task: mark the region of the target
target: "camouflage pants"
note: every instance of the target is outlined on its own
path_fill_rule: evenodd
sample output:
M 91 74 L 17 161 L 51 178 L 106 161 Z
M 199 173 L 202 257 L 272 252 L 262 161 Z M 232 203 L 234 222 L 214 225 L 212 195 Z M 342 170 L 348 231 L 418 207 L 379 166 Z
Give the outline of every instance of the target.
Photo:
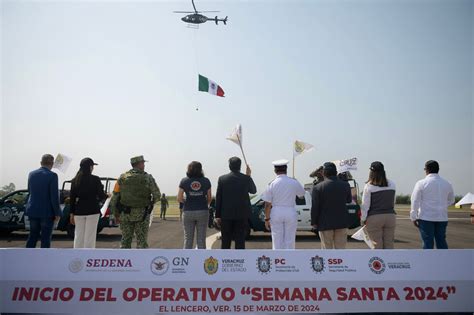
M 149 227 L 149 221 L 148 217 L 143 221 L 121 221 L 120 226 L 122 232 L 121 247 L 123 249 L 130 249 L 132 244 L 133 237 L 136 235 L 137 244 L 137 248 L 148 248 L 147 240 Z

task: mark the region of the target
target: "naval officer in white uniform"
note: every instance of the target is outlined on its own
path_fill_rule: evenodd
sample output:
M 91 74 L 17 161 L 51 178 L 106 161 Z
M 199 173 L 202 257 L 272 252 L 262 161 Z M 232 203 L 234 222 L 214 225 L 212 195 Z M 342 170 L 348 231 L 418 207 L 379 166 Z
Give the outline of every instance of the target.
M 264 193 L 262 198 L 265 202 L 265 225 L 268 230 L 271 230 L 272 238 L 272 249 L 295 249 L 295 242 L 297 225 L 296 197 L 304 198 L 305 191 L 302 185 L 297 180 L 287 176 L 287 168 L 288 160 L 279 160 L 272 162 L 274 166 L 277 177 L 269 185 Z

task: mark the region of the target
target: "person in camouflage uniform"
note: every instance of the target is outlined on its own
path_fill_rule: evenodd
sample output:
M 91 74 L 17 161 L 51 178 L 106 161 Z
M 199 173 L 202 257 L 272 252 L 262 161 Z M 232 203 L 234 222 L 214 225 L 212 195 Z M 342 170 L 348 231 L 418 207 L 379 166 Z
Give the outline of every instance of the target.
M 133 168 L 120 176 L 116 183 L 111 201 L 111 207 L 115 217 L 120 224 L 122 232 L 121 248 L 131 248 L 133 237 L 136 234 L 137 244 L 137 248 L 148 248 L 147 239 L 151 212 L 153 211 L 154 203 L 160 201 L 160 191 L 152 175 L 145 172 L 145 161 L 143 156 L 137 156 L 130 159 Z M 148 211 L 150 206 L 152 211 Z
M 169 203 L 167 199 L 165 194 L 164 193 L 161 195 L 160 202 L 161 200 L 160 218 L 160 219 L 165 220 L 166 220 L 166 211 L 169 206 Z

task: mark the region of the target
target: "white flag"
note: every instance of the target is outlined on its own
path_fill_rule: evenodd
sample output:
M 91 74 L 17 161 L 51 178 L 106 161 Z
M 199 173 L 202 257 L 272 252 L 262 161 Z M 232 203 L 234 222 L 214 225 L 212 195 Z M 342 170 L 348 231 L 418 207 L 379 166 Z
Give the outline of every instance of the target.
M 242 146 L 242 128 L 241 124 L 238 124 L 234 129 L 229 137 L 225 138 L 235 143 L 240 146 Z
M 108 197 L 104 203 L 101 209 L 100 208 L 101 216 L 102 217 L 104 217 L 109 206 L 110 205 L 111 197 Z
M 357 231 L 351 236 L 352 238 L 360 241 L 364 241 L 370 249 L 374 249 L 375 247 L 375 242 L 371 240 L 367 232 L 366 227 L 365 225 Z
M 454 205 L 458 207 L 465 204 L 474 204 L 474 194 L 473 194 L 469 192 L 457 203 Z
M 350 159 L 333 161 L 337 168 L 337 172 L 340 173 L 348 171 L 357 170 L 358 159 L 356 158 L 352 158 Z
M 58 154 L 55 159 L 53 166 L 53 168 L 55 168 L 62 172 L 62 173 L 66 173 L 67 170 L 72 160 L 71 158 L 63 154 L 59 153 Z
M 303 153 L 308 152 L 314 149 L 314 146 L 311 144 L 296 140 L 294 144 L 294 156 L 297 156 Z

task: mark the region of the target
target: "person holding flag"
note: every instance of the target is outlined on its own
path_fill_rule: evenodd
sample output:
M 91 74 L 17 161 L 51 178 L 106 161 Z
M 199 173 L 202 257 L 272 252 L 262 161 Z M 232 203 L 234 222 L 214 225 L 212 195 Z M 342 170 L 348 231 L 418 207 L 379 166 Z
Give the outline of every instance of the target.
M 216 195 L 216 222 L 221 226 L 222 238 L 221 249 L 230 249 L 232 238 L 235 242 L 235 249 L 245 249 L 245 238 L 248 227 L 248 222 L 251 212 L 249 194 L 255 194 L 257 190 L 254 182 L 251 177 L 251 169 L 247 164 L 246 174 L 241 174 L 241 159 L 237 157 L 231 157 L 229 160 L 229 168 L 231 172 L 223 176 L 219 177 Z

